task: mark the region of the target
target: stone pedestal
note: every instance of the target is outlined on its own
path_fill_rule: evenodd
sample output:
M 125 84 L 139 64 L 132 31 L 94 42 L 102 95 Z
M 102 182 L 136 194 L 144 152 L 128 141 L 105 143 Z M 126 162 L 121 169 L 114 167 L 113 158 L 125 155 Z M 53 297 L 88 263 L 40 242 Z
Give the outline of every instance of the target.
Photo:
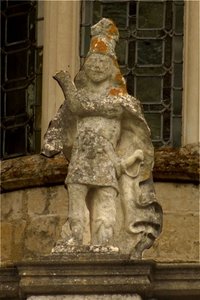
M 77 254 L 60 255 L 58 254 L 42 258 L 38 260 L 24 262 L 18 265 L 19 275 L 21 277 L 20 286 L 22 293 L 22 299 L 26 299 L 28 296 L 47 295 L 82 295 L 91 294 L 95 295 L 102 294 L 100 295 L 112 294 L 124 296 L 128 294 L 134 296 L 134 294 L 145 295 L 151 287 L 152 275 L 152 271 L 154 267 L 154 263 L 151 261 L 130 261 L 127 256 L 117 254 L 75 253 Z
M 200 295 L 200 265 L 192 263 L 187 264 L 183 263 L 160 264 L 153 261 L 137 260 L 130 260 L 128 256 L 117 253 L 83 253 L 62 254 L 56 254 L 35 259 L 26 260 L 17 264 L 16 267 L 5 267 L 0 269 L 0 299 L 25 300 L 108 300 L 112 299 L 129 300 L 198 300 Z

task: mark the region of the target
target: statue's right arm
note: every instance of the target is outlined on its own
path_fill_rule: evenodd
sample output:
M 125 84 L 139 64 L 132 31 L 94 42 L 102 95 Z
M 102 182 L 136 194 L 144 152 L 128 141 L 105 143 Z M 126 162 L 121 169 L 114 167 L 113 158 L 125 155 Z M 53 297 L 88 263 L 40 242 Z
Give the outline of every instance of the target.
M 80 105 L 80 104 L 77 98 L 77 90 L 74 83 L 71 78 L 70 74 L 66 71 L 61 71 L 57 73 L 52 77 L 58 82 L 63 92 L 65 98 L 68 103 L 69 107 L 72 112 L 77 112 L 78 109 L 79 111 Z

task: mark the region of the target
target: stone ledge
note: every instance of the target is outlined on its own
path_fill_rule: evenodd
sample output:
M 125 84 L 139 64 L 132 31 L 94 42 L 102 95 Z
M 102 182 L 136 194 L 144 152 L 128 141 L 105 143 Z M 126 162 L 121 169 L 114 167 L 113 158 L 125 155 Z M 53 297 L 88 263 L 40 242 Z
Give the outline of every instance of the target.
M 196 263 L 168 263 L 164 264 L 160 263 L 156 265 L 156 269 L 154 275 L 153 292 L 160 300 L 159 296 L 163 297 L 160 299 L 165 299 L 163 296 L 170 297 L 166 299 L 171 299 L 170 296 L 175 297 L 175 299 L 180 299 L 176 297 L 180 297 L 181 300 L 183 296 L 187 296 L 189 300 L 190 299 L 199 299 L 200 293 L 200 264 Z
M 19 277 L 17 268 L 13 267 L 0 267 L 0 299 L 19 299 L 18 295 L 19 293 Z
M 15 289 L 10 289 L 10 294 L 8 286 L 13 286 L 13 270 L 9 269 L 5 272 L 6 268 L 0 269 L 1 286 L 8 288 L 1 288 L 0 293 L 0 298 L 3 299 L 5 294 L 8 299 L 25 299 L 29 296 L 34 295 L 62 295 L 77 294 L 81 295 L 86 294 L 118 294 L 136 293 L 147 299 L 153 298 L 156 299 L 166 299 L 170 300 L 181 299 L 199 299 L 200 291 L 200 265 L 192 263 L 175 263 L 167 264 L 144 260 L 136 261 L 128 259 L 126 255 L 114 255 L 113 257 L 103 254 L 91 254 L 79 255 L 53 255 L 32 260 L 23 261 L 16 265 L 17 272 L 15 274 L 15 281 L 19 283 L 19 289 L 15 284 Z M 1 293 L 6 290 L 6 294 Z
M 62 154 L 61 154 L 51 158 L 47 158 L 41 155 L 26 156 L 3 161 L 1 171 L 1 191 L 4 192 L 20 189 L 57 184 L 63 184 L 67 173 L 68 163 Z M 167 148 L 158 150 L 155 151 L 155 164 L 153 172 L 154 181 L 166 181 L 170 182 L 177 181 L 197 183 L 199 182 L 200 167 L 199 162 L 198 145 L 194 145 L 190 147 L 188 146 L 178 149 Z

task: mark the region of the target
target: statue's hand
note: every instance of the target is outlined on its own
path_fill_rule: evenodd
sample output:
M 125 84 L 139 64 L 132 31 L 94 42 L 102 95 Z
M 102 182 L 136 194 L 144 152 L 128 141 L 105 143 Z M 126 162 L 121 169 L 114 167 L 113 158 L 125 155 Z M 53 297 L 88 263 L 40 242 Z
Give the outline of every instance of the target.
M 53 76 L 54 79 L 59 82 L 61 79 L 61 81 L 65 79 L 65 80 L 67 79 L 71 81 L 71 76 L 68 71 L 64 71 L 62 70 L 58 72 Z

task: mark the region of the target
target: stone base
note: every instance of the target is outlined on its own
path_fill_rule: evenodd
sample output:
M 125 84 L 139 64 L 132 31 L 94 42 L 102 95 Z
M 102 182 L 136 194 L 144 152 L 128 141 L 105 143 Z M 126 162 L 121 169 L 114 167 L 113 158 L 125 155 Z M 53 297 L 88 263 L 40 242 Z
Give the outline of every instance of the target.
M 87 255 L 92 254 L 90 255 L 97 254 L 108 254 L 112 255 L 115 254 L 119 254 L 119 249 L 118 247 L 110 246 L 90 245 L 78 245 L 70 244 L 69 241 L 59 240 L 56 244 L 56 245 L 52 250 L 52 254 L 55 255 L 59 255 L 63 254 L 65 255 L 83 253 L 81 254 L 85 253 Z
M 31 259 L 18 263 L 15 268 L 9 267 L 0 268 L 0 299 L 41 300 L 106 300 L 110 299 L 143 300 L 151 299 L 162 300 L 198 300 L 200 295 L 200 264 L 189 264 L 176 263 L 166 264 L 160 264 L 153 261 L 137 260 L 130 260 L 128 256 L 117 253 L 110 254 L 106 253 L 79 252 L 75 253 L 50 255 L 36 259 Z
M 136 261 L 131 261 L 127 256 L 116 253 L 111 255 L 110 253 L 72 252 L 74 253 L 63 254 L 59 254 L 42 257 L 38 260 L 29 260 L 19 264 L 18 266 L 19 274 L 21 278 L 20 285 L 24 298 L 33 295 L 44 295 L 91 294 L 125 294 L 144 293 L 151 285 L 151 274 L 154 266 L 154 262 Z

